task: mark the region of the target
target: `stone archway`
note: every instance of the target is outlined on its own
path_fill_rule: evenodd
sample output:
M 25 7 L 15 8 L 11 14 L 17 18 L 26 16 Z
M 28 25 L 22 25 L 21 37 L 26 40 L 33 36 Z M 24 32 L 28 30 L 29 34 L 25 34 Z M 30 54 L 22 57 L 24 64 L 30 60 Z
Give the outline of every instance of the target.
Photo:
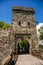
M 20 54 L 20 48 L 19 44 L 22 39 L 26 40 L 28 42 L 27 47 L 28 45 L 28 50 L 27 50 L 29 55 L 30 54 L 31 54 L 32 45 L 31 38 L 31 34 L 15 34 L 15 51 L 16 55 L 19 54 Z M 18 54 L 18 52 L 19 52 L 19 53 Z
M 23 39 L 23 41 L 22 39 L 20 43 L 19 41 L 17 47 L 18 45 L 18 54 L 29 54 L 29 47 L 30 49 L 29 42 L 27 40 Z

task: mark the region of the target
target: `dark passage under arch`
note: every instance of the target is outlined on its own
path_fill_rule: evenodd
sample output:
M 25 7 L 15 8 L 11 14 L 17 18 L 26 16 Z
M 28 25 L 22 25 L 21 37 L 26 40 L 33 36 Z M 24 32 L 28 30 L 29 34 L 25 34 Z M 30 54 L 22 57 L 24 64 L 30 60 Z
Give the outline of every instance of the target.
M 28 41 L 27 40 L 23 40 L 23 41 L 20 42 L 22 43 L 18 43 L 17 47 L 18 45 L 18 49 L 16 50 L 18 50 L 18 54 L 29 54 L 29 46 L 30 48 Z

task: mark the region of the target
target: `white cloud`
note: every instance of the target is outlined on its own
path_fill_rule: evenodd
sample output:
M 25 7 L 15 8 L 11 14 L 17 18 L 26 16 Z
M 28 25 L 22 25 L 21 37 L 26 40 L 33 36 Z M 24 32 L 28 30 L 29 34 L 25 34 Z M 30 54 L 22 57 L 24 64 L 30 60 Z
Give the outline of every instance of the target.
M 43 40 L 39 40 L 39 34 L 38 30 L 42 25 L 43 27 L 43 23 L 39 23 L 37 26 L 36 24 L 37 30 L 38 42 L 39 44 L 43 45 L 43 41 L 42 43 Z
M 39 44 L 43 45 L 43 40 L 41 40 L 40 39 Z
M 38 29 L 42 26 L 43 26 L 43 23 L 39 23 L 37 26 L 37 30 Z
M 38 30 L 42 25 L 43 27 L 43 23 L 38 23 L 40 24 L 36 25 L 37 29 L 37 34 L 39 34 Z

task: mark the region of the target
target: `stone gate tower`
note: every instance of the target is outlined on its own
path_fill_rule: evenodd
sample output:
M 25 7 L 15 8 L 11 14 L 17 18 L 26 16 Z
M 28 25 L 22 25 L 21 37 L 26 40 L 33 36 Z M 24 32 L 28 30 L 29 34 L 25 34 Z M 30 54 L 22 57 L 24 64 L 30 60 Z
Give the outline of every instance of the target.
M 15 41 L 16 47 L 17 45 L 17 43 L 21 41 L 20 40 L 23 38 L 26 39 L 29 43 L 30 48 L 29 46 L 29 51 L 31 54 L 32 50 L 32 49 L 36 49 L 38 44 L 37 38 L 36 25 L 35 19 L 34 15 L 35 11 L 33 8 L 29 8 L 19 7 L 13 7 L 12 12 L 12 27 Z

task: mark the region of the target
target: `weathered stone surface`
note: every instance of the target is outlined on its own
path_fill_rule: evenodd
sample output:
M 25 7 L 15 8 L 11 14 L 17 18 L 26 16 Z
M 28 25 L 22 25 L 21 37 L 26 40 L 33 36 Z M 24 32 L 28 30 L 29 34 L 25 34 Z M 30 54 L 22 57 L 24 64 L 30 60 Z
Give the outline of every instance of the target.
M 13 48 L 14 48 L 14 44 L 12 38 L 12 34 L 11 30 L 0 30 L 0 65 L 5 65 L 3 63 L 7 62 L 8 58 L 7 60 L 4 59 L 11 55 Z M 3 62 L 4 61 L 6 62 Z
M 35 12 L 35 9 L 31 8 L 28 8 L 16 6 L 11 9 L 18 11 L 16 10 L 20 11 L 18 10 L 23 11 L 27 11 L 28 13 L 28 11 L 32 12 L 30 11 Z
M 13 33 L 15 36 L 14 37 L 16 39 L 16 43 L 15 44 L 16 44 L 20 41 L 19 38 L 20 37 L 20 39 L 23 37 L 25 39 L 29 42 L 29 45 L 30 45 L 30 53 L 33 52 L 31 51 L 32 50 L 32 48 L 34 48 L 37 49 L 38 46 L 38 39 L 37 40 L 36 23 L 35 23 L 35 17 L 34 17 L 35 10 L 33 8 L 24 8 L 24 7 L 13 7 L 13 9 L 12 10 L 13 12 L 12 12 L 12 30 L 13 30 Z M 29 34 L 30 34 L 30 38 L 29 38 Z M 19 36 L 16 38 L 17 35 Z M 21 38 L 20 35 L 21 35 Z M 20 23 L 20 24 L 19 23 Z M 19 40 L 19 41 L 18 41 Z
M 9 56 L 4 59 L 1 63 L 3 64 L 1 65 L 5 65 L 6 64 L 7 65 L 11 58 L 10 54 Z
M 43 60 L 43 50 L 41 49 L 33 49 L 32 51 L 32 55 L 33 55 Z

